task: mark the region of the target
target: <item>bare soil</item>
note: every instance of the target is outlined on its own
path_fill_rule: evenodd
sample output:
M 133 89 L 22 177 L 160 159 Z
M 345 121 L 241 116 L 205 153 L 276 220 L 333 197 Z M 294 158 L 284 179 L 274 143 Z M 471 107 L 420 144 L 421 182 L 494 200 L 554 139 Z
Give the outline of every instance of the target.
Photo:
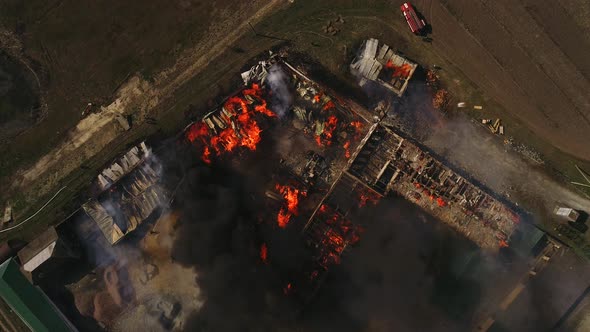
M 511 1 L 499 1 L 489 2 L 456 0 L 450 1 L 425 0 L 416 2 L 417 8 L 423 8 L 426 18 L 433 26 L 433 47 L 443 56 L 460 65 L 463 73 L 502 105 L 526 124 L 541 138 L 570 154 L 586 160 L 590 160 L 590 149 L 584 140 L 590 130 L 590 83 L 585 75 L 590 64 L 590 58 L 575 55 L 573 62 L 567 54 L 572 54 L 571 43 L 577 43 L 581 50 L 587 43 L 586 39 L 570 33 L 578 30 L 562 9 L 538 4 L 535 8 Z M 554 40 L 555 33 L 559 35 L 566 52 Z M 538 18 L 547 15 L 553 16 L 549 22 Z M 556 31 L 556 26 L 562 30 Z

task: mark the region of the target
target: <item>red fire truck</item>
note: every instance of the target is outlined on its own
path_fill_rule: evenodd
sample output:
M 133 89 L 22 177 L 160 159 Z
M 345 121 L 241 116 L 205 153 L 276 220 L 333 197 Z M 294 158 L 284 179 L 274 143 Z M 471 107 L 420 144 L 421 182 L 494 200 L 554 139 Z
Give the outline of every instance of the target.
M 420 34 L 424 28 L 426 24 L 425 24 L 424 20 L 420 19 L 416 13 L 412 5 L 406 2 L 401 6 L 401 10 L 412 32 L 416 34 Z

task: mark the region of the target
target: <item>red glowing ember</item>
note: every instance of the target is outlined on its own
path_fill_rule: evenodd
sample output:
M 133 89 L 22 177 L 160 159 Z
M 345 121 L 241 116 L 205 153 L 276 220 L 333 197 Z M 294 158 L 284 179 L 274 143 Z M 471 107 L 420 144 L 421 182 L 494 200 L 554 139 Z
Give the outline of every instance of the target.
M 353 127 L 357 135 L 361 133 L 362 125 L 363 124 L 359 121 L 352 121 L 351 123 L 350 121 L 350 126 Z
M 343 147 L 345 151 L 345 158 L 349 159 L 351 156 L 350 150 L 349 149 L 350 145 L 350 141 L 346 141 L 343 146 Z
M 393 70 L 392 77 L 393 78 L 400 77 L 404 78 L 409 76 L 411 69 L 411 65 L 407 63 L 405 63 L 401 66 L 397 66 L 390 60 L 386 63 L 385 67 L 388 69 Z
M 268 249 L 266 244 L 264 243 L 263 243 L 260 248 L 260 257 L 263 263 L 267 264 L 267 259 Z
M 378 204 L 379 198 L 377 195 L 372 192 L 366 191 L 368 192 L 363 192 L 360 194 L 359 201 L 359 208 L 366 206 L 369 202 L 376 206 L 377 202 Z
M 436 200 L 439 207 L 443 207 L 447 205 L 447 203 L 440 197 L 439 196 Z
M 311 273 L 310 278 L 310 280 L 314 280 L 316 277 L 317 279 L 317 277 L 319 273 L 317 270 L 315 270 Z
M 251 88 L 242 91 L 242 97 L 238 96 L 233 96 L 226 101 L 223 108 L 227 113 L 219 115 L 226 128 L 217 133 L 210 129 L 204 121 L 198 122 L 192 125 L 186 134 L 186 138 L 193 143 L 199 138 L 205 145 L 201 159 L 210 164 L 211 148 L 219 155 L 223 152 L 231 152 L 237 147 L 244 147 L 250 150 L 256 150 L 257 145 L 261 139 L 261 130 L 254 117 L 254 113 L 259 113 L 269 117 L 273 117 L 277 116 L 267 107 L 267 103 L 262 97 L 262 91 L 259 85 L 253 84 Z M 249 96 L 251 100 L 257 100 L 259 104 L 250 109 L 248 107 L 248 102 L 245 96 Z
M 313 97 L 313 101 L 316 103 L 319 103 L 320 102 L 321 94 L 318 94 Z
M 331 108 L 335 108 L 335 104 L 331 101 L 329 101 L 323 106 L 323 110 L 327 111 L 328 110 L 333 109 Z
M 286 185 L 284 186 L 276 183 L 275 189 L 279 191 L 284 198 L 286 202 L 286 207 L 281 208 L 278 214 L 277 218 L 277 222 L 280 228 L 285 228 L 289 222 L 292 215 L 297 215 L 298 211 L 299 197 L 306 197 L 306 192 L 290 186 Z
M 293 289 L 293 287 L 291 283 L 288 283 L 283 289 L 283 293 L 286 295 L 290 295 L 292 293 Z
M 212 163 L 210 157 L 211 153 L 208 146 L 205 146 L 201 159 L 208 164 Z
M 320 216 L 323 220 L 322 227 L 314 228 L 315 233 L 314 237 L 317 237 L 317 241 L 321 244 L 317 258 L 319 263 L 326 269 L 331 265 L 340 264 L 340 257 L 346 246 L 356 244 L 360 239 L 360 233 L 364 232 L 361 227 L 353 224 L 342 216 L 338 212 L 334 211 L 325 216 Z M 325 214 L 329 207 L 323 205 L 320 209 L 321 214 Z

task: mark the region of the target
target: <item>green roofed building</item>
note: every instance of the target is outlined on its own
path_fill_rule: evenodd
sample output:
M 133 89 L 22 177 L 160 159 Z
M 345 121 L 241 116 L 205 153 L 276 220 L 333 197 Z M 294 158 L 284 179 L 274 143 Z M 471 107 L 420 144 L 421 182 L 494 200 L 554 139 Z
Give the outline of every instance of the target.
M 0 295 L 4 300 L 28 327 L 31 331 L 38 332 L 64 332 L 77 331 L 59 310 L 43 292 L 32 284 L 22 273 L 18 264 L 12 258 L 0 265 Z

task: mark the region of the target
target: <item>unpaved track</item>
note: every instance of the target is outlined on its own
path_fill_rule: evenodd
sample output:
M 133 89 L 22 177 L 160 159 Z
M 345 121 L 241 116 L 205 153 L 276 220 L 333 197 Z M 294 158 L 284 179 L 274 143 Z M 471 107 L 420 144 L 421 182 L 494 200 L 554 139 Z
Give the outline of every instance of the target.
M 70 131 L 67 139 L 31 167 L 17 174 L 12 184 L 12 189 L 27 192 L 30 201 L 48 193 L 59 181 L 84 164 L 84 162 L 101 151 L 109 144 L 118 138 L 122 131 L 115 119 L 117 115 L 133 114 L 137 124 L 149 115 L 177 89 L 196 75 L 227 48 L 238 40 L 241 35 L 248 32 L 248 22 L 254 24 L 284 2 L 277 0 L 253 1 L 235 6 L 235 12 L 227 13 L 225 18 L 212 26 L 199 44 L 183 52 L 176 64 L 160 73 L 152 84 L 134 76 L 120 89 L 117 99 L 99 113 L 91 115 L 80 121 L 76 127 Z
M 526 0 L 516 1 L 502 0 L 495 1 L 471 0 L 417 0 L 416 6 L 433 26 L 432 45 L 438 53 L 452 62 L 458 64 L 466 76 L 478 85 L 505 108 L 529 126 L 537 135 L 564 151 L 585 160 L 590 160 L 590 148 L 587 143 L 587 136 L 590 130 L 590 83 L 587 77 L 590 58 L 579 55 L 588 53 L 588 39 L 572 33 L 577 29 L 565 12 L 554 6 L 532 5 Z M 578 54 L 575 48 L 575 43 L 581 48 Z M 544 19 L 553 15 L 549 21 Z

